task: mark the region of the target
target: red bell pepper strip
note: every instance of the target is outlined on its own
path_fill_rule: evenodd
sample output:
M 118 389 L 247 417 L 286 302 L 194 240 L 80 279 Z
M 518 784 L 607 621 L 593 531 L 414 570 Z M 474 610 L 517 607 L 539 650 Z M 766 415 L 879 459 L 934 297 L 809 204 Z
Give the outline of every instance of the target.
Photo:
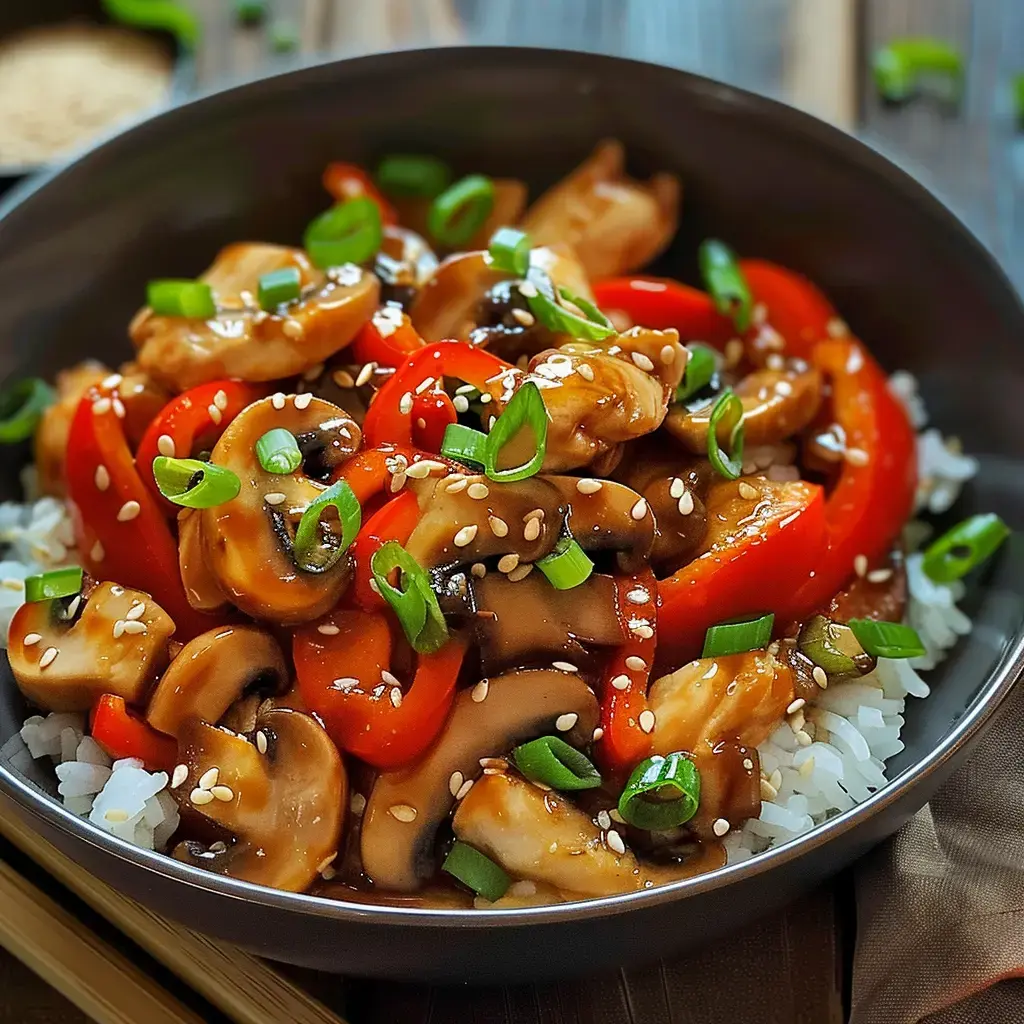
M 123 698 L 112 694 L 103 694 L 92 709 L 90 717 L 90 732 L 93 739 L 114 759 L 137 758 L 143 762 L 147 770 L 170 772 L 177 762 L 177 742 L 171 737 L 159 732 L 129 711 Z
M 367 412 L 363 426 L 365 443 L 371 447 L 386 443 L 409 446 L 413 441 L 413 428 L 415 421 L 413 396 L 428 391 L 416 392 L 425 380 L 434 380 L 431 390 L 440 390 L 444 377 L 455 377 L 473 385 L 482 391 L 490 391 L 489 383 L 499 375 L 516 368 L 488 351 L 463 342 L 444 341 L 421 348 L 411 355 L 377 393 Z
M 372 361 L 379 366 L 396 368 L 402 365 L 410 354 L 423 347 L 424 342 L 413 326 L 408 315 L 402 312 L 402 324 L 396 328 L 382 309 L 361 328 L 352 345 L 353 360 L 364 365 Z
M 309 708 L 319 715 L 337 747 L 382 770 L 394 769 L 418 758 L 433 741 L 443 726 L 451 706 L 466 644 L 456 636 L 434 655 L 419 655 L 413 682 L 405 694 L 392 680 L 382 675 L 391 663 L 392 639 L 386 616 L 359 610 L 336 610 L 318 626 L 333 626 L 338 632 L 326 635 L 313 624 L 297 630 L 293 640 L 293 654 L 300 693 Z
M 636 576 L 616 578 L 616 611 L 627 638 L 612 654 L 605 670 L 601 698 L 601 735 L 595 746 L 595 752 L 604 768 L 616 778 L 620 778 L 651 753 L 653 718 L 648 708 L 647 689 L 657 643 L 659 591 L 653 572 L 648 570 Z M 626 596 L 631 593 L 635 596 L 642 591 L 647 595 L 643 603 L 635 603 Z
M 350 551 L 354 564 L 354 574 L 348 597 L 353 603 L 367 611 L 380 611 L 388 607 L 383 598 L 370 586 L 373 575 L 370 569 L 370 561 L 375 553 L 387 542 L 394 541 L 404 545 L 413 531 L 420 517 L 420 508 L 415 495 L 409 490 L 385 504 L 364 523 Z
M 341 162 L 332 162 L 325 168 L 322 178 L 323 187 L 339 203 L 355 197 L 365 196 L 373 200 L 379 208 L 382 223 L 386 225 L 394 225 L 398 223 L 398 217 L 394 208 L 378 189 L 369 174 L 357 165 Z
M 700 654 L 707 628 L 733 618 L 775 612 L 777 623 L 800 618 L 801 604 L 796 598 L 797 591 L 818 573 L 828 550 L 824 493 L 819 486 L 805 482 L 773 482 L 763 478 L 752 478 L 747 481 L 723 481 L 713 484 L 706 501 L 708 528 L 701 555 L 658 585 L 661 595 L 659 668 L 674 668 Z M 741 486 L 753 486 L 759 494 L 747 499 L 738 492 Z
M 737 335 L 732 321 L 718 312 L 711 297 L 705 292 L 669 279 L 634 276 L 610 279 L 596 283 L 593 288 L 597 305 L 605 313 L 621 311 L 636 325 L 659 330 L 674 328 L 678 330 L 682 341 L 699 341 L 720 348 Z
M 153 459 L 162 454 L 180 458 L 191 458 L 201 450 L 210 450 L 231 421 L 246 407 L 266 394 L 268 389 L 236 380 L 219 380 L 200 385 L 178 395 L 167 404 L 152 421 L 143 436 L 136 455 L 136 467 L 144 482 L 167 510 L 176 512 L 178 508 L 161 496 L 152 473 Z M 170 444 L 165 440 L 163 450 L 160 443 L 163 437 L 170 438 Z
M 187 601 L 179 570 L 177 543 L 156 501 L 137 473 L 118 412 L 116 389 L 92 388 L 82 397 L 72 421 L 67 449 L 66 472 L 68 495 L 73 504 L 77 541 L 85 569 L 98 579 L 116 582 L 147 592 L 166 610 L 176 624 L 176 638 L 187 641 L 210 627 L 215 620 L 194 610 Z
M 458 418 L 452 399 L 443 390 L 429 391 L 413 397 L 412 426 L 413 441 L 416 447 L 427 452 L 436 453 L 440 451 L 447 426 L 457 422 Z

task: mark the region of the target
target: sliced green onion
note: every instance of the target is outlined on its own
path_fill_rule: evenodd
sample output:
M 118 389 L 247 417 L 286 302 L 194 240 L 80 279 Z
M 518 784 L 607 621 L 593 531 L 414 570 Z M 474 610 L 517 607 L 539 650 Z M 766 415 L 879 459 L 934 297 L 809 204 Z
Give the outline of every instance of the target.
M 451 248 L 467 243 L 485 224 L 493 209 L 495 198 L 495 188 L 492 179 L 481 175 L 470 175 L 452 185 L 434 199 L 428 214 L 428 225 L 431 235 L 438 241 Z
M 201 38 L 202 30 L 199 18 L 187 5 L 176 0 L 103 0 L 103 8 L 111 19 L 127 25 L 167 32 L 173 35 L 184 49 L 194 50 Z
M 935 582 L 949 583 L 959 579 L 992 555 L 1012 532 L 1000 517 L 994 513 L 971 516 L 955 526 L 928 546 L 924 553 L 922 567 L 926 575 Z
M 323 269 L 350 263 L 363 263 L 375 256 L 383 243 L 383 229 L 380 210 L 376 202 L 365 196 L 357 196 L 336 205 L 313 220 L 304 232 L 304 246 L 316 266 Z
M 561 298 L 571 303 L 581 310 L 583 316 L 574 313 L 534 286 L 534 290 L 526 297 L 531 311 L 540 322 L 551 331 L 568 334 L 577 339 L 596 341 L 601 341 L 615 334 L 615 328 L 604 314 L 592 303 L 581 297 L 574 295 L 565 288 L 559 288 L 558 292 Z
M 744 427 L 742 401 L 728 388 L 716 401 L 709 420 L 707 441 L 709 459 L 716 471 L 723 477 L 730 480 L 738 479 L 742 471 L 745 432 Z M 729 439 L 730 454 L 727 456 L 720 446 L 718 438 L 718 429 L 721 424 L 730 430 Z
M 923 78 L 939 83 L 945 98 L 956 101 L 959 97 L 963 88 L 964 72 L 964 59 L 955 47 L 940 39 L 921 37 L 894 40 L 874 53 L 872 68 L 876 87 L 881 97 L 888 102 L 896 103 L 908 100 L 919 88 Z
M 235 16 L 240 25 L 251 26 L 261 24 L 266 14 L 266 0 L 235 0 L 234 7 Z
M 272 312 L 282 305 L 293 301 L 299 298 L 301 294 L 301 276 L 298 268 L 289 266 L 261 275 L 258 284 L 258 301 L 261 309 Z
M 691 397 L 709 384 L 712 380 L 717 370 L 717 361 L 712 349 L 696 343 L 692 343 L 687 346 L 689 353 L 689 357 L 685 368 L 683 380 L 676 390 L 675 400 L 680 403 Z
M 492 902 L 496 901 L 506 893 L 511 883 L 509 877 L 501 867 L 472 846 L 456 841 L 442 865 L 442 870 L 451 875 L 479 895 Z
M 484 453 L 485 473 L 490 479 L 501 482 L 514 482 L 533 476 L 542 468 L 545 454 L 549 418 L 540 390 L 534 382 L 528 380 L 518 390 L 495 422 L 488 435 Z M 503 448 L 515 438 L 524 426 L 533 432 L 535 447 L 534 453 L 526 462 L 511 468 L 498 468 L 498 460 Z
M 302 454 L 294 435 L 285 428 L 275 428 L 265 433 L 256 443 L 255 450 L 259 463 L 265 471 L 273 474 L 286 475 L 294 472 L 302 464 Z
M 686 755 L 676 752 L 664 757 L 656 755 L 640 763 L 633 771 L 619 798 L 618 811 L 624 820 L 635 827 L 647 830 L 662 830 L 676 827 L 690 820 L 699 808 L 701 785 L 700 774 L 695 764 Z
M 447 188 L 451 180 L 451 170 L 444 161 L 430 156 L 406 154 L 393 154 L 384 158 L 377 167 L 376 182 L 386 194 L 398 197 L 420 197 L 433 199 Z
M 800 652 L 821 668 L 831 677 L 854 675 L 863 675 L 875 668 L 875 659 L 866 653 L 849 626 L 835 622 L 820 614 L 812 617 L 802 628 L 798 638 L 797 645 Z
M 588 789 L 600 786 L 602 781 L 600 773 L 585 755 L 561 739 L 555 736 L 546 736 L 516 747 L 513 752 L 513 758 L 521 773 L 528 779 L 545 784 L 557 790 L 568 791 Z
M 295 533 L 293 545 L 296 565 L 304 571 L 320 573 L 330 570 L 340 559 L 354 540 L 361 525 L 361 506 L 350 485 L 345 480 L 339 480 L 323 491 L 304 511 Z M 342 526 L 342 537 L 339 543 L 326 543 L 321 521 L 323 514 L 330 508 L 335 509 Z
M 725 656 L 763 649 L 768 646 L 771 639 L 775 615 L 770 613 L 753 620 L 720 624 L 710 627 L 706 633 L 702 654 L 704 658 Z
M 850 619 L 848 625 L 865 651 L 872 656 L 896 659 L 912 658 L 925 655 L 926 650 L 917 632 L 912 628 L 904 624 L 867 619 Z
M 211 286 L 204 281 L 180 279 L 161 279 L 149 282 L 147 286 L 147 303 L 156 315 L 200 319 L 208 319 L 214 317 L 217 311 Z
M 485 462 L 485 451 L 487 443 L 487 435 L 479 431 L 461 424 L 456 423 L 446 426 L 441 447 L 440 454 L 460 462 L 483 466 Z
M 411 645 L 420 653 L 432 653 L 444 646 L 448 639 L 448 629 L 427 573 L 397 541 L 388 541 L 371 557 L 370 568 L 380 593 L 395 612 Z M 389 581 L 389 577 L 395 569 L 399 569 L 399 585 L 396 589 Z
M 528 234 L 511 227 L 501 227 L 491 237 L 488 248 L 492 266 L 498 270 L 514 274 L 520 277 L 525 276 L 529 268 L 531 246 Z
M 557 543 L 551 553 L 538 560 L 536 564 L 552 585 L 559 590 L 567 590 L 579 586 L 588 579 L 594 568 L 594 564 L 575 539 L 563 536 Z
M 703 242 L 699 249 L 699 260 L 702 277 L 719 313 L 731 317 L 737 330 L 744 333 L 751 323 L 753 301 L 749 287 L 732 250 L 720 240 L 710 239 Z
M 81 592 L 83 581 L 83 570 L 77 566 L 53 570 L 40 574 L 27 577 L 24 582 L 25 590 L 25 601 L 30 602 L 46 601 L 71 596 Z
M 153 461 L 153 475 L 161 494 L 173 503 L 190 508 L 209 508 L 223 504 L 235 498 L 240 493 L 241 485 L 239 477 L 227 468 L 195 459 L 186 459 L 158 456 Z
M 271 49 L 277 53 L 287 53 L 295 50 L 300 46 L 299 34 L 295 23 L 288 19 L 278 18 L 270 26 L 268 33 Z
M 55 401 L 55 391 L 39 378 L 26 378 L 5 389 L 0 395 L 0 443 L 8 444 L 20 442 L 33 436 L 45 410 Z

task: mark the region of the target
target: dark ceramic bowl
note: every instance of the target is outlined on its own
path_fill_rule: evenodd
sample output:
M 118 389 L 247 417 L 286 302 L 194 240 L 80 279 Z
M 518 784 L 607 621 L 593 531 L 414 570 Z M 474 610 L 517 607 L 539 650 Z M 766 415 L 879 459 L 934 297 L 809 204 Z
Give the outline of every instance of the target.
M 299 71 L 198 100 L 140 125 L 9 200 L 0 223 L 0 376 L 46 373 L 90 354 L 115 363 L 129 354 L 125 329 L 150 277 L 197 274 L 224 242 L 246 238 L 293 242 L 325 201 L 318 178 L 330 158 L 369 163 L 388 149 L 435 151 L 461 168 L 524 177 L 536 190 L 571 168 L 603 136 L 621 137 L 638 172 L 670 168 L 686 181 L 682 229 L 660 269 L 691 279 L 696 242 L 711 233 L 731 241 L 742 253 L 773 258 L 814 277 L 889 369 L 907 368 L 917 373 L 936 421 L 981 457 L 983 469 L 956 511 L 994 510 L 1021 527 L 1020 482 L 1024 443 L 1024 309 L 995 262 L 958 220 L 919 184 L 855 139 L 785 106 L 682 72 L 600 56 L 539 50 L 466 48 L 373 56 Z M 1024 664 L 1024 548 L 1011 541 L 984 578 L 973 582 L 967 605 L 977 628 L 929 678 L 935 693 L 908 709 L 904 751 L 890 763 L 891 782 L 869 800 L 799 839 L 740 865 L 646 892 L 548 908 L 500 912 L 420 911 L 331 902 L 230 881 L 124 844 L 68 813 L 10 761 L 0 766 L 0 787 L 43 835 L 106 881 L 154 909 L 264 955 L 335 972 L 451 980 L 527 979 L 651 957 L 728 929 L 791 900 L 889 835 L 917 810 L 967 754 Z M 10 740 L 26 712 L 6 668 L 0 693 L 0 742 Z M 13 455 L 0 478 L 8 496 L 16 493 Z

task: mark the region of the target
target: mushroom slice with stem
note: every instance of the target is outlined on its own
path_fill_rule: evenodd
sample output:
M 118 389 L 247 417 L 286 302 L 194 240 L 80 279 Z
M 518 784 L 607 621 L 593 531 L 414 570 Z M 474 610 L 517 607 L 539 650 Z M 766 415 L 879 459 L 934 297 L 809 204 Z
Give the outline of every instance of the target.
M 433 849 L 436 832 L 455 801 L 460 788 L 481 774 L 480 758 L 502 754 L 527 739 L 550 733 L 560 735 L 578 748 L 590 743 L 600 713 L 595 695 L 577 675 L 553 670 L 521 670 L 486 680 L 458 694 L 442 734 L 418 763 L 397 771 L 380 773 L 374 784 L 362 824 L 361 847 L 364 870 L 379 888 L 411 892 L 435 874 Z
M 159 315 L 147 306 L 135 316 L 129 330 L 141 367 L 177 392 L 213 380 L 229 377 L 250 381 L 268 381 L 300 374 L 349 344 L 378 307 L 379 283 L 375 275 L 350 264 L 325 273 L 315 268 L 302 250 L 263 243 L 236 243 L 223 249 L 200 279 L 212 287 L 217 308 L 213 317 L 206 319 Z M 286 268 L 299 270 L 301 291 L 300 299 L 271 311 L 260 310 L 256 300 L 261 275 Z
M 136 705 L 145 701 L 152 682 L 168 661 L 168 642 L 176 627 L 165 611 L 147 594 L 104 581 L 84 588 L 82 594 L 64 598 L 23 604 L 13 616 L 8 636 L 8 658 L 19 688 L 30 701 L 47 710 L 61 712 L 90 710 L 99 696 L 108 692 Z
M 179 568 L 187 600 L 193 609 L 210 612 L 221 612 L 229 608 L 229 603 L 220 588 L 216 578 L 207 562 L 202 545 L 202 518 L 195 509 L 184 508 L 177 514 L 178 532 Z
M 323 572 L 301 570 L 296 562 L 293 539 L 304 510 L 326 490 L 326 485 L 308 475 L 324 476 L 359 449 L 361 429 L 339 408 L 309 395 L 275 396 L 253 403 L 234 419 L 215 446 L 212 459 L 217 464 L 233 471 L 242 481 L 240 494 L 231 501 L 200 511 L 203 549 L 217 584 L 230 601 L 251 616 L 290 625 L 314 619 L 331 608 L 349 584 L 352 561 L 346 554 Z M 262 468 L 255 450 L 256 442 L 272 428 L 285 428 L 296 437 L 305 461 L 291 474 L 272 474 Z M 321 529 L 325 546 L 339 543 L 340 523 L 325 518 Z
M 178 736 L 184 723 L 197 719 L 216 725 L 236 701 L 249 694 L 279 693 L 288 686 L 288 670 L 278 642 L 267 632 L 254 625 L 223 626 L 202 634 L 185 645 L 168 667 L 154 690 L 147 709 L 147 720 L 155 729 L 172 736 Z
M 196 719 L 184 725 L 179 740 L 179 757 L 188 770 L 185 781 L 172 792 L 182 808 L 185 829 L 198 818 L 227 839 L 224 852 L 211 856 L 186 840 L 174 849 L 174 857 L 216 873 L 282 890 L 303 892 L 317 877 L 319 866 L 338 851 L 348 800 L 348 783 L 344 765 L 333 743 L 315 719 L 288 708 L 271 708 L 257 716 L 254 741 Z

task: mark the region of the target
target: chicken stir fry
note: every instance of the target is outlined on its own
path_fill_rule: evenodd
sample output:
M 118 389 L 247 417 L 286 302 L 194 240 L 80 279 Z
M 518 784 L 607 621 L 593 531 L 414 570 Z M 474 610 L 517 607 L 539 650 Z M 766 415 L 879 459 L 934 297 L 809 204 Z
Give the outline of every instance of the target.
M 137 360 L 114 373 L 93 361 L 59 372 L 55 392 L 37 380 L 19 385 L 20 409 L 0 427 L 34 440 L 40 487 L 73 507 L 79 562 L 31 579 L 9 632 L 10 665 L 26 699 L 43 711 L 89 714 L 91 738 L 111 757 L 137 763 L 173 797 L 181 816 L 166 852 L 205 871 L 276 888 L 407 905 L 512 907 L 638 892 L 725 864 L 728 845 L 776 794 L 761 753 L 768 737 L 788 723 L 795 747 L 827 738 L 827 720 L 810 714 L 830 683 L 870 675 L 880 658 L 912 657 L 923 649 L 903 617 L 907 585 L 897 542 L 914 497 L 914 434 L 873 358 L 804 278 L 706 241 L 699 255 L 706 290 L 635 274 L 666 247 L 676 232 L 681 188 L 673 174 L 629 177 L 621 144 L 604 141 L 574 172 L 530 204 L 524 183 L 472 175 L 456 181 L 442 160 L 409 155 L 385 158 L 374 177 L 349 164 L 331 164 L 323 179 L 336 203 L 309 225 L 300 247 L 259 242 L 229 244 L 197 280 L 155 280 L 129 329 Z

